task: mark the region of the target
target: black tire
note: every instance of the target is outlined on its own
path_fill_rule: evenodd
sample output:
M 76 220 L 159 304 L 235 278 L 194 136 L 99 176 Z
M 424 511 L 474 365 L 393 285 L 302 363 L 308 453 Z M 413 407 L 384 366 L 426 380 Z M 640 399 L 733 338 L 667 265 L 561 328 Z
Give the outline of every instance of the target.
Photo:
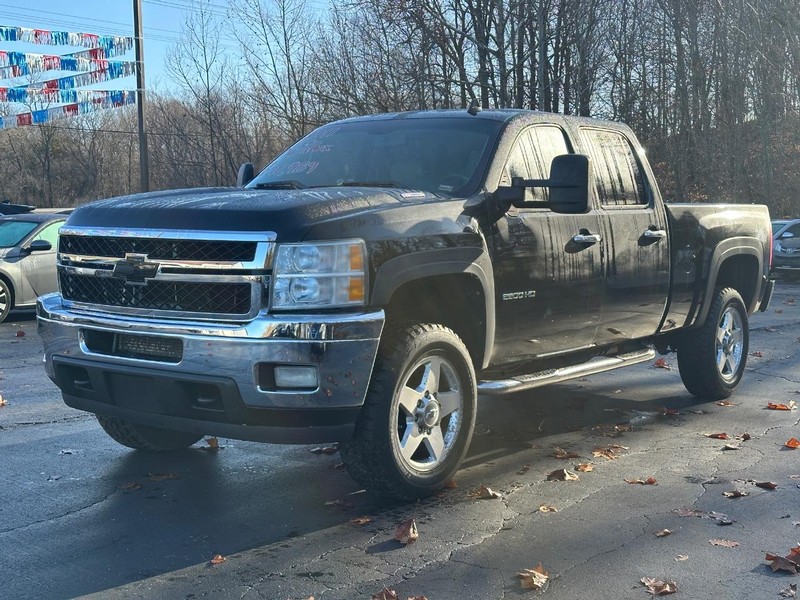
M 740 381 L 745 369 L 749 346 L 749 332 L 747 312 L 740 294 L 733 288 L 717 289 L 705 323 L 699 328 L 685 333 L 678 347 L 678 364 L 681 378 L 687 390 L 695 396 L 706 399 L 717 400 L 725 399 L 731 395 Z
M 135 449 L 153 452 L 164 452 L 185 449 L 198 441 L 204 436 L 191 433 L 168 430 L 141 425 L 120 419 L 96 414 L 97 419 L 101 426 L 109 436 L 122 445 Z
M 383 336 L 365 401 L 352 439 L 340 445 L 341 456 L 350 475 L 369 491 L 391 499 L 409 500 L 427 496 L 441 489 L 453 478 L 467 451 L 474 429 L 477 399 L 476 378 L 469 354 L 463 342 L 452 330 L 437 324 L 416 324 L 389 330 Z
M 2 323 L 7 317 L 13 306 L 13 291 L 7 282 L 2 278 L 0 278 L 0 323 Z

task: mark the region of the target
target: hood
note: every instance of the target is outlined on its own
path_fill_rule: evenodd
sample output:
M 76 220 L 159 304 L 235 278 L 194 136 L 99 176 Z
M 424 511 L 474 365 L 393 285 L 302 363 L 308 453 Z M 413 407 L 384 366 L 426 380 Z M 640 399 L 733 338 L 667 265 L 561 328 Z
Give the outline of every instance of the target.
M 130 229 L 173 229 L 225 231 L 274 231 L 281 241 L 298 241 L 312 226 L 355 213 L 360 214 L 410 203 L 427 202 L 438 199 L 434 195 L 417 191 L 388 189 L 327 187 L 295 190 L 256 190 L 237 188 L 208 188 L 166 191 L 132 195 L 95 202 L 75 210 L 68 219 L 65 227 L 108 227 Z

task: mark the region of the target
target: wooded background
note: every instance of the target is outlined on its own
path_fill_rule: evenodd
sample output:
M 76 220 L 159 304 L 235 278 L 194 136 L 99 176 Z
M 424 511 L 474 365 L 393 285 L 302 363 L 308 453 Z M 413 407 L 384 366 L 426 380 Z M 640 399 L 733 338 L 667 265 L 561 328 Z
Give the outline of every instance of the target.
M 185 22 L 181 39 L 169 52 L 169 92 L 147 95 L 151 189 L 233 184 L 240 163 L 251 160 L 259 169 L 288 144 L 323 123 L 349 116 L 379 112 L 466 107 L 474 98 L 484 107 L 515 107 L 622 120 L 633 127 L 647 151 L 667 200 L 768 203 L 773 217 L 800 217 L 800 0 L 344 0 L 326 7 L 316 0 L 200 0 Z M 0 132 L 0 159 L 5 166 L 0 183 L 0 198 L 44 207 L 71 206 L 83 201 L 138 191 L 139 181 L 135 110 L 124 109 Z

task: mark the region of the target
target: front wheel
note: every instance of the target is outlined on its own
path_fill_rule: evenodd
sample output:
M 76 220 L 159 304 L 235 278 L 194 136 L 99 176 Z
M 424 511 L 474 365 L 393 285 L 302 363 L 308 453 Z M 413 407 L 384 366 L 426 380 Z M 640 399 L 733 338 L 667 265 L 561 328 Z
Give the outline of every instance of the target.
M 0 277 L 0 323 L 6 319 L 13 305 L 13 295 L 9 285 Z
M 96 415 L 98 422 L 108 435 L 116 441 L 121 444 L 134 449 L 155 452 L 175 451 L 186 448 L 200 440 L 203 436 L 192 433 L 169 430 L 146 426 L 120 419 L 101 415 Z
M 384 335 L 377 357 L 372 378 L 353 438 L 340 446 L 341 455 L 350 475 L 367 489 L 383 496 L 400 499 L 414 499 L 434 493 L 445 486 L 455 474 L 468 448 L 474 427 L 477 401 L 476 378 L 469 354 L 461 339 L 451 329 L 435 324 L 418 324 L 391 330 Z
M 749 346 L 749 333 L 747 312 L 740 294 L 733 288 L 717 289 L 705 323 L 702 327 L 686 333 L 678 348 L 678 365 L 682 381 L 689 392 L 698 397 L 719 400 L 729 397 L 737 386 L 744 372 Z

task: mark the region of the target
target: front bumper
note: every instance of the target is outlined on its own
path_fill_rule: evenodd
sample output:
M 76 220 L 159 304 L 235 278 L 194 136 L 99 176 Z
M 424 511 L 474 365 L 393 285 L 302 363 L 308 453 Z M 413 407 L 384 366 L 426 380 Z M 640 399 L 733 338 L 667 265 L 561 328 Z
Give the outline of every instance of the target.
M 384 312 L 278 317 L 264 313 L 246 324 L 229 324 L 134 318 L 69 308 L 58 293 L 40 297 L 37 307 L 38 330 L 44 344 L 46 373 L 62 391 L 65 402 L 72 407 L 151 426 L 233 438 L 284 443 L 311 443 L 347 439 L 352 432 L 366 393 L 384 321 Z M 117 334 L 181 344 L 182 354 L 177 363 L 155 358 L 134 358 L 116 353 L 110 346 L 99 351 L 86 340 L 97 332 L 112 337 Z M 265 366 L 309 366 L 317 369 L 319 385 L 314 389 L 279 389 L 265 385 L 259 370 Z

